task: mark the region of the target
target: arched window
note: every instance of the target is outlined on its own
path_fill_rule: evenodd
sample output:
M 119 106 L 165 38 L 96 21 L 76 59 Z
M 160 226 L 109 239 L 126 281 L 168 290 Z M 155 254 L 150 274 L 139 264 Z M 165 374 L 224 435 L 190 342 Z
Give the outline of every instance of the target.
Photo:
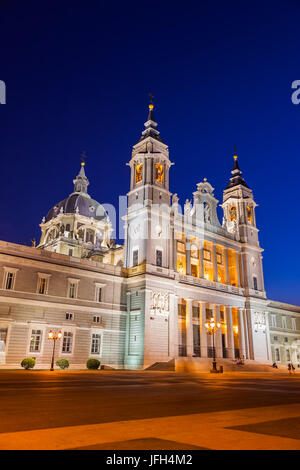
M 136 165 L 136 183 L 140 182 L 141 180 L 142 182 L 142 177 L 143 165 L 142 163 Z
M 94 231 L 93 231 L 89 229 L 86 232 L 86 240 L 84 241 L 89 242 L 93 243 L 94 241 Z
M 164 179 L 164 172 L 163 165 L 159 163 L 156 163 L 155 168 L 156 172 L 155 173 L 155 178 L 156 182 L 163 183 Z
M 249 223 L 252 223 L 252 211 L 250 207 L 251 206 L 247 206 L 246 208 L 247 212 L 247 219 Z
M 230 221 L 236 221 L 237 219 L 237 211 L 235 206 L 232 206 L 230 209 L 229 213 L 230 219 Z

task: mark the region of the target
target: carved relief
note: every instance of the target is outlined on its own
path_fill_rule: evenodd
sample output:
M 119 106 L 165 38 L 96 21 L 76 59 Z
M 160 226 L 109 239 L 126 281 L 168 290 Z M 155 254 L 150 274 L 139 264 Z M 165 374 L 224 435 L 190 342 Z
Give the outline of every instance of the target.
M 164 293 L 152 291 L 151 295 L 150 314 L 165 314 L 169 313 L 169 295 L 168 293 Z
M 265 332 L 266 328 L 266 320 L 265 313 L 263 312 L 255 312 L 253 317 L 254 323 L 254 328 L 255 332 L 260 331 L 261 331 Z

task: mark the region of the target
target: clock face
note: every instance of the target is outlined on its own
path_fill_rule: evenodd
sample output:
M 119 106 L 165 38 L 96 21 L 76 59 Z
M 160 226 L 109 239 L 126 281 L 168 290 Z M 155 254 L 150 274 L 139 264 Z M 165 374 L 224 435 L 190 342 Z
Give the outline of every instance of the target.
M 164 179 L 164 172 L 163 165 L 159 163 L 156 163 L 155 168 L 155 178 L 156 182 L 163 183 Z
M 143 164 L 137 164 L 136 169 L 136 183 L 140 182 L 141 180 L 142 182 L 142 174 L 143 168 Z

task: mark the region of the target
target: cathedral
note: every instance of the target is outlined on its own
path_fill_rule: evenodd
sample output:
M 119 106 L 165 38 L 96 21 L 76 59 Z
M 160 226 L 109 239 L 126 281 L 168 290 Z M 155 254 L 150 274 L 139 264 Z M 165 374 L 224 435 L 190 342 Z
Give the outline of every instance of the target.
M 129 166 L 130 176 L 127 211 L 124 217 L 125 245 L 118 244 L 112 239 L 113 227 L 105 208 L 89 194 L 89 181 L 86 175 L 84 155 L 70 195 L 53 206 L 42 220 L 40 243 L 31 247 L 0 240 L 0 368 L 18 368 L 25 357 L 35 357 L 36 368 L 47 369 L 51 363 L 53 344 L 49 339 L 49 332 L 60 333 L 55 352 L 55 359 L 67 358 L 72 369 L 84 368 L 89 357 L 99 359 L 102 367 L 122 369 L 142 369 L 172 364 L 175 368 L 183 363 L 199 370 L 214 357 L 225 366 L 240 358 L 247 364 L 293 364 L 300 367 L 300 307 L 268 299 L 264 286 L 262 255 L 255 215 L 256 207 L 253 192 L 242 175 L 237 155 L 234 155 L 231 177 L 224 184 L 222 207 L 224 220 L 218 220 L 217 209 L 219 201 L 215 197 L 213 187 L 205 178 L 197 184 L 192 198 L 181 207 L 176 193 L 172 194 L 169 189 L 172 166 L 167 145 L 160 136 L 151 103 L 142 134 L 133 148 Z

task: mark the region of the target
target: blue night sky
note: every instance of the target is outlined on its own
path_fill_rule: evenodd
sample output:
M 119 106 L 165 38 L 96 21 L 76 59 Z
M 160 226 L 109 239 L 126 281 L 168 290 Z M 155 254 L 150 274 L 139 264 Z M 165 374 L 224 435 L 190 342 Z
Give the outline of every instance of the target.
M 1 201 L 1 239 L 23 244 L 40 235 L 39 222 L 52 206 L 73 191 L 73 179 L 79 171 L 81 151 L 87 151 L 86 173 L 90 180 L 89 193 L 100 202 L 118 204 L 118 195 L 125 195 L 129 188 L 129 169 L 125 164 L 130 160 L 131 146 L 137 142 L 146 119 L 149 91 L 154 94 L 155 112 L 162 138 L 169 146 L 171 160 L 176 164 L 171 168 L 170 191 L 178 193 L 181 203 L 192 196 L 198 182 L 206 177 L 215 188 L 215 194 L 221 203 L 223 190 L 228 182 L 233 163 L 233 145 L 237 146 L 240 166 L 258 204 L 256 215 L 263 255 L 265 282 L 268 298 L 300 304 L 299 279 L 299 233 L 300 107 L 291 102 L 291 83 L 300 78 L 299 61 L 299 31 L 300 3 L 296 1 L 254 1 L 164 2 L 47 1 L 24 1 L 2 0 L 0 4 L 0 37 L 1 43 L 0 78 L 6 82 L 8 103 L 0 108 Z

